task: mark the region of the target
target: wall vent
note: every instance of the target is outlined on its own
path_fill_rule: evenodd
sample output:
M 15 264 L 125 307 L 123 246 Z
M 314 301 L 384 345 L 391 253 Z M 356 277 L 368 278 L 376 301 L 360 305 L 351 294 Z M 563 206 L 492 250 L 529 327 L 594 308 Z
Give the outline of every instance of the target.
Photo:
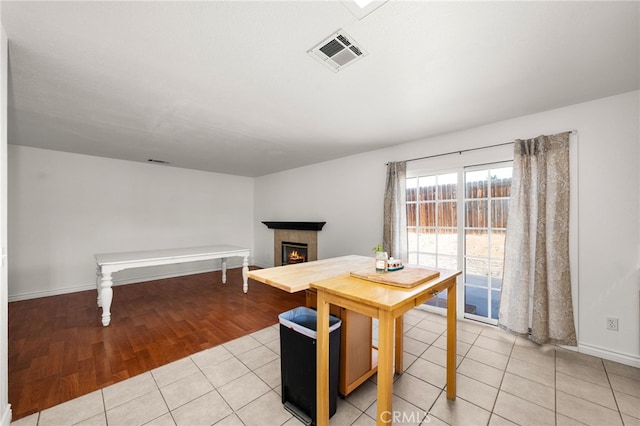
M 313 57 L 335 72 L 356 61 L 367 55 L 367 52 L 363 49 L 349 36 L 343 30 L 339 30 L 307 52 Z

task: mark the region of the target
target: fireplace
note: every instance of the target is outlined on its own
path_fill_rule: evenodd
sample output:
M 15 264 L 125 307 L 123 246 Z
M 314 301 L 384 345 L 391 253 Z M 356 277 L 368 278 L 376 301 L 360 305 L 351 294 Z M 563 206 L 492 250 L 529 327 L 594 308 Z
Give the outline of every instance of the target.
M 307 261 L 308 257 L 308 244 L 303 243 L 283 241 L 281 245 L 282 259 L 282 265 L 302 263 Z
M 326 222 L 280 222 L 267 221 L 261 222 L 274 231 L 274 266 L 280 266 L 295 263 L 314 261 L 318 259 L 318 232 L 321 231 Z M 297 251 L 290 261 L 287 250 L 291 255 L 293 251 Z M 285 249 L 284 245 L 294 245 L 291 248 Z

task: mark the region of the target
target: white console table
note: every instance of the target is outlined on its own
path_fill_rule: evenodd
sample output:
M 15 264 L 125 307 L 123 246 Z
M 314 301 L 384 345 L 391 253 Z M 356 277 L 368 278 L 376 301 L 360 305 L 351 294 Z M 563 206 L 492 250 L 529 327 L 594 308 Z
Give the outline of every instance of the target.
M 113 286 L 112 274 L 126 269 L 153 266 L 217 259 L 222 259 L 222 282 L 226 284 L 227 257 L 243 257 L 242 273 L 244 294 L 248 292 L 248 281 L 247 283 L 249 249 L 230 245 L 213 245 L 211 246 L 130 252 L 95 254 L 97 266 L 97 279 L 96 283 L 98 296 L 97 301 L 98 307 L 102 307 L 102 325 L 109 326 L 111 318 L 110 310 L 113 297 Z

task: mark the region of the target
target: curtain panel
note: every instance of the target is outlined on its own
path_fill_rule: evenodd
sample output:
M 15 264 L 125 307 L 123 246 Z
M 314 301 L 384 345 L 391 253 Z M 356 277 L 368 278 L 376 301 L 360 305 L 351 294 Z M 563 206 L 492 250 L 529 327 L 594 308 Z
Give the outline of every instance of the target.
M 528 335 L 531 340 L 540 344 L 551 343 L 569 345 L 576 345 L 569 262 L 569 132 L 554 135 L 515 141 L 513 176 L 505 246 L 505 262 L 499 314 L 499 326 L 515 334 Z
M 390 256 L 406 262 L 407 258 L 406 217 L 406 161 L 400 162 L 391 162 L 387 164 L 387 175 L 384 199 L 383 249 L 388 252 Z

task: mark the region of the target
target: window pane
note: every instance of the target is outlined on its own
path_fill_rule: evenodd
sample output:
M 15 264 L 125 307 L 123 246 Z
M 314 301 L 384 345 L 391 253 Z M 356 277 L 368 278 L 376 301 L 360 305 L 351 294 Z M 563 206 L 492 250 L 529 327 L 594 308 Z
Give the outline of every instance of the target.
M 408 252 L 416 252 L 418 249 L 418 236 L 416 228 L 412 227 L 408 228 L 407 229 L 407 236 Z
M 415 252 L 411 252 L 411 250 L 408 254 L 408 263 L 410 264 L 417 265 L 418 263 L 418 254 Z
M 485 228 L 488 226 L 487 215 L 487 205 L 488 201 L 485 200 L 481 201 L 465 201 L 466 210 L 465 221 L 465 226 L 471 228 L 479 228 L 477 227 Z
M 482 288 L 465 286 L 465 290 L 464 294 L 465 300 L 465 313 L 469 313 L 472 314 L 486 317 L 488 309 L 488 298 L 487 289 Z
M 481 259 L 466 259 L 465 283 L 478 286 L 487 287 L 488 285 L 488 261 Z
M 491 272 L 490 270 L 491 280 L 491 288 L 496 289 L 501 289 L 503 274 L 504 263 L 503 260 L 491 260 L 490 263 Z
M 413 227 L 417 226 L 416 219 L 416 204 L 414 203 L 407 203 L 406 207 L 407 221 L 407 226 L 412 227 Z
M 492 197 L 510 197 L 511 184 L 512 180 L 512 173 L 513 169 L 510 165 L 510 167 L 499 168 L 490 170 L 492 190 Z
M 437 250 L 438 254 L 443 254 L 448 255 L 457 256 L 458 250 L 458 234 L 456 228 L 449 230 L 439 230 L 437 237 Z
M 419 177 L 419 201 L 431 200 L 435 200 L 436 184 L 436 176 L 429 176 L 425 177 Z
M 437 267 L 439 268 L 450 269 L 458 269 L 458 266 L 457 257 L 441 255 L 439 256 L 438 257 L 438 262 Z
M 453 201 L 446 201 L 438 203 L 438 216 L 437 225 L 440 227 L 457 227 L 457 202 Z
M 418 235 L 418 251 L 423 253 L 427 253 L 436 254 L 436 232 L 434 229 L 424 228 L 419 228 Z
M 439 307 L 442 308 L 446 308 L 447 306 L 447 292 L 446 290 L 442 292 L 437 294 L 437 296 L 430 299 L 426 302 L 425 303 L 426 305 Z
M 490 256 L 492 259 L 496 259 L 500 260 L 504 259 L 505 250 L 505 241 L 506 235 L 505 231 L 491 231 L 491 249 Z
M 488 193 L 488 174 L 486 170 L 481 171 L 474 171 L 465 173 L 465 197 L 470 199 L 479 198 L 487 198 L 489 194 Z
M 466 230 L 465 235 L 465 256 L 485 257 L 485 258 L 489 256 L 489 230 L 475 230 Z
M 440 175 L 437 177 L 438 189 L 438 199 L 443 200 L 456 200 L 457 196 L 457 173 L 452 173 L 450 174 Z
M 491 200 L 491 226 L 494 228 L 506 229 L 508 213 L 509 203 L 509 199 L 501 199 L 497 200 Z
M 421 253 L 420 253 L 418 257 L 417 263 L 419 266 L 432 267 L 436 267 L 436 256 L 434 255 L 429 255 Z
M 500 296 L 500 291 L 491 290 L 491 319 L 495 319 L 497 320 L 499 316 Z
M 423 226 L 436 227 L 436 206 L 435 202 L 429 202 L 425 203 L 419 203 L 419 225 Z
M 417 199 L 417 178 L 410 178 L 406 180 L 406 201 L 409 202 L 415 202 Z

